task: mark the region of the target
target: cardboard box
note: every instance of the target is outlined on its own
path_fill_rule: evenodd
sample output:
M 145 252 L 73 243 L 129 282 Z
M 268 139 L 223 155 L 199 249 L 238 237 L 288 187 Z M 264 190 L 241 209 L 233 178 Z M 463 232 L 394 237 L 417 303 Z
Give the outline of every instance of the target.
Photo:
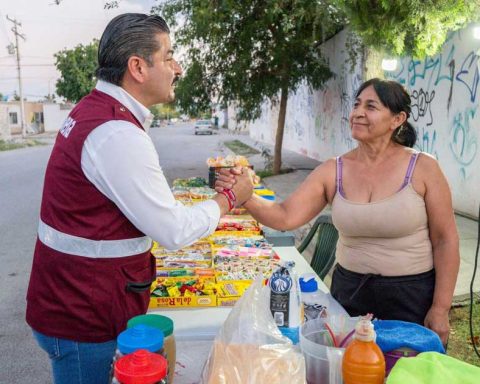
M 210 295 L 206 296 L 201 296 L 179 297 L 150 297 L 149 309 L 165 307 L 172 308 L 200 307 L 213 307 L 217 305 L 217 297 L 214 295 Z

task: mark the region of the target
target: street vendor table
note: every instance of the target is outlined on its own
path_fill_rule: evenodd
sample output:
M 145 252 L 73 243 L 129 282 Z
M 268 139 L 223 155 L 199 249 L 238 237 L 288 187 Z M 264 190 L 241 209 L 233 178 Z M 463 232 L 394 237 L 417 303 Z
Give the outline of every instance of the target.
M 199 382 L 201 371 L 206 360 L 214 338 L 226 319 L 232 309 L 228 307 L 205 307 L 201 308 L 176 309 L 164 308 L 156 308 L 149 313 L 157 313 L 170 317 L 174 322 L 174 332 L 177 343 L 177 363 L 174 384 L 193 384 Z M 314 271 L 295 247 L 275 247 L 274 250 L 282 260 L 287 261 L 293 260 L 295 263 L 295 271 L 299 276 L 305 273 L 315 273 Z M 328 292 L 326 285 L 317 277 L 318 288 L 324 292 Z

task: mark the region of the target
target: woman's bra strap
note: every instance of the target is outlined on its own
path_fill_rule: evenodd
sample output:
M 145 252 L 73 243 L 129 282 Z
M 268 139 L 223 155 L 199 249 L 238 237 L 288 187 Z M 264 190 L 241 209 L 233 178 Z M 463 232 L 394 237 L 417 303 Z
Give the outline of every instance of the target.
M 416 163 L 416 162 L 418 158 L 419 152 L 414 152 L 411 157 L 410 160 L 405 177 L 404 181 L 401 187 L 399 188 L 401 189 L 403 188 L 411 182 L 411 180 Z
M 343 162 L 341 156 L 336 157 L 336 192 L 340 194 L 342 197 L 346 197 L 345 196 L 343 189 L 342 176 Z

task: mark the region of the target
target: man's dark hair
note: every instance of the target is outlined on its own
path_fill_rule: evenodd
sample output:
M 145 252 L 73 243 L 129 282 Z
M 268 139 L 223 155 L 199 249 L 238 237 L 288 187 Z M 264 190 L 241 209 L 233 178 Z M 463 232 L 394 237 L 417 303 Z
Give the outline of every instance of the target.
M 120 86 L 127 67 L 128 60 L 133 54 L 145 59 L 149 66 L 153 65 L 152 59 L 152 55 L 160 48 L 159 44 L 155 38 L 158 33 L 169 33 L 170 31 L 164 19 L 159 16 L 136 13 L 127 13 L 118 16 L 111 20 L 107 26 L 103 34 L 99 43 L 98 54 L 98 67 L 96 71 L 97 78 Z
M 382 104 L 389 109 L 392 113 L 397 114 L 401 112 L 405 112 L 408 120 L 411 113 L 411 99 L 405 88 L 398 82 L 390 80 L 385 80 L 377 78 L 373 78 L 363 83 L 357 91 L 355 97 L 357 98 L 363 90 L 369 86 L 373 86 L 374 89 Z M 404 146 L 411 147 L 415 145 L 417 138 L 417 134 L 413 126 L 406 120 L 402 125 L 395 130 L 392 136 L 393 141 Z

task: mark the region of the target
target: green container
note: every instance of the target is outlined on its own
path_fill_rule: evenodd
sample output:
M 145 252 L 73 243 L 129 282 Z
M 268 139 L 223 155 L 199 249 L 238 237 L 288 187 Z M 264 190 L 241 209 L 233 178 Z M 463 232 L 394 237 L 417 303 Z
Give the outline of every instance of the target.
M 174 326 L 173 321 L 169 318 L 165 316 L 152 314 L 147 314 L 145 315 L 141 315 L 131 318 L 127 323 L 127 328 L 130 328 L 136 325 L 141 324 L 147 325 L 156 328 L 160 329 L 163 331 L 165 338 L 173 333 Z

